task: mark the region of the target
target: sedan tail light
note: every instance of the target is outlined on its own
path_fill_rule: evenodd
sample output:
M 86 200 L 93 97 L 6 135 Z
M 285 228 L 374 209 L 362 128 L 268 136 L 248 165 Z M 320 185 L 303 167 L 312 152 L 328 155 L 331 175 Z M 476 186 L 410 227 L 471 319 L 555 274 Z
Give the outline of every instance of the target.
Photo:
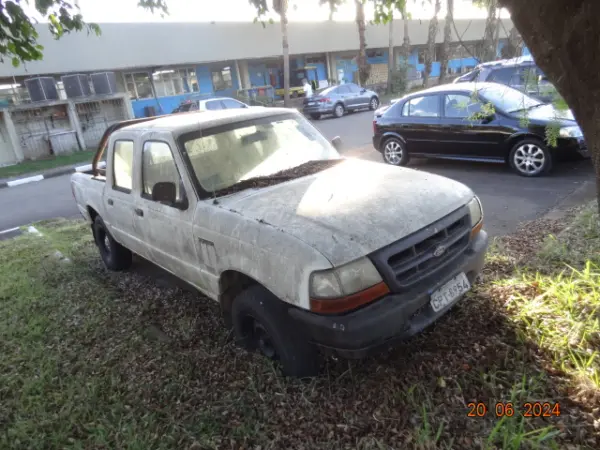
M 319 101 L 321 103 L 326 103 L 330 102 L 330 98 L 324 97 L 325 98 L 320 98 Z

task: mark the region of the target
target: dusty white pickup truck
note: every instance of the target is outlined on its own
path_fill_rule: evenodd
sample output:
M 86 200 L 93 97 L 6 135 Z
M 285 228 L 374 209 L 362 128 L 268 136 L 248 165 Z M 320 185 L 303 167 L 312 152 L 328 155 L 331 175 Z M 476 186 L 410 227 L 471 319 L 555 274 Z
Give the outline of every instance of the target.
M 77 173 L 72 176 L 72 190 L 81 214 L 89 221 L 101 256 L 108 269 L 121 270 L 130 266 L 134 252 L 189 283 L 219 303 L 240 344 L 280 361 L 284 373 L 295 376 L 313 376 L 319 369 L 318 348 L 332 350 L 345 357 L 362 357 L 372 350 L 417 333 L 440 317 L 467 292 L 484 262 L 487 241 L 480 202 L 466 186 L 452 180 L 424 172 L 359 160 L 341 158 L 336 149 L 301 115 L 286 109 L 267 108 L 181 114 L 121 123 L 108 129 L 95 158 L 93 173 Z M 97 166 L 106 148 L 106 170 Z

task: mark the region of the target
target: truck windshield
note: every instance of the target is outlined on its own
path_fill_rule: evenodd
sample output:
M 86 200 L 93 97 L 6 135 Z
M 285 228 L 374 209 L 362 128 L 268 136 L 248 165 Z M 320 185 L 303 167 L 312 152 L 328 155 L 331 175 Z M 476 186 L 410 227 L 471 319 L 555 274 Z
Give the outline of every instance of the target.
M 197 180 L 204 191 L 213 193 L 226 190 L 245 180 L 264 178 L 313 161 L 339 160 L 340 156 L 332 146 L 306 119 L 293 115 L 285 115 L 254 119 L 183 136 L 181 142 L 186 152 Z M 317 164 L 315 168 L 325 168 Z

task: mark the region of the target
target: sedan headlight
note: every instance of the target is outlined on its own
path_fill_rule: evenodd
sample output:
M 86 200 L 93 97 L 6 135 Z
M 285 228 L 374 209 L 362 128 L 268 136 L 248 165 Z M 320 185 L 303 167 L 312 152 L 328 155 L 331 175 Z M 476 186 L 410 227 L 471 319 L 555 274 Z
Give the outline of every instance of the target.
M 564 127 L 560 128 L 559 132 L 559 136 L 561 137 L 568 138 L 579 138 L 583 136 L 583 134 L 579 126 L 567 126 L 569 127 Z
M 367 257 L 364 257 L 334 269 L 314 272 L 311 274 L 310 281 L 311 310 L 318 312 L 339 312 L 346 311 L 379 298 L 389 292 L 378 271 Z

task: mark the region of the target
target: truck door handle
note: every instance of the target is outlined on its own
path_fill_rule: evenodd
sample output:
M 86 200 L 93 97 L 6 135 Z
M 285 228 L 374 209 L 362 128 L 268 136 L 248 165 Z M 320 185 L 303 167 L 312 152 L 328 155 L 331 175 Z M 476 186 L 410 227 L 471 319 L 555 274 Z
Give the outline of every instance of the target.
M 134 210 L 136 214 L 137 215 L 141 217 L 145 216 L 144 215 L 144 214 L 143 210 L 139 208 L 135 208 L 135 210 Z
M 107 201 L 108 205 L 112 206 L 114 203 L 112 199 L 108 199 Z

